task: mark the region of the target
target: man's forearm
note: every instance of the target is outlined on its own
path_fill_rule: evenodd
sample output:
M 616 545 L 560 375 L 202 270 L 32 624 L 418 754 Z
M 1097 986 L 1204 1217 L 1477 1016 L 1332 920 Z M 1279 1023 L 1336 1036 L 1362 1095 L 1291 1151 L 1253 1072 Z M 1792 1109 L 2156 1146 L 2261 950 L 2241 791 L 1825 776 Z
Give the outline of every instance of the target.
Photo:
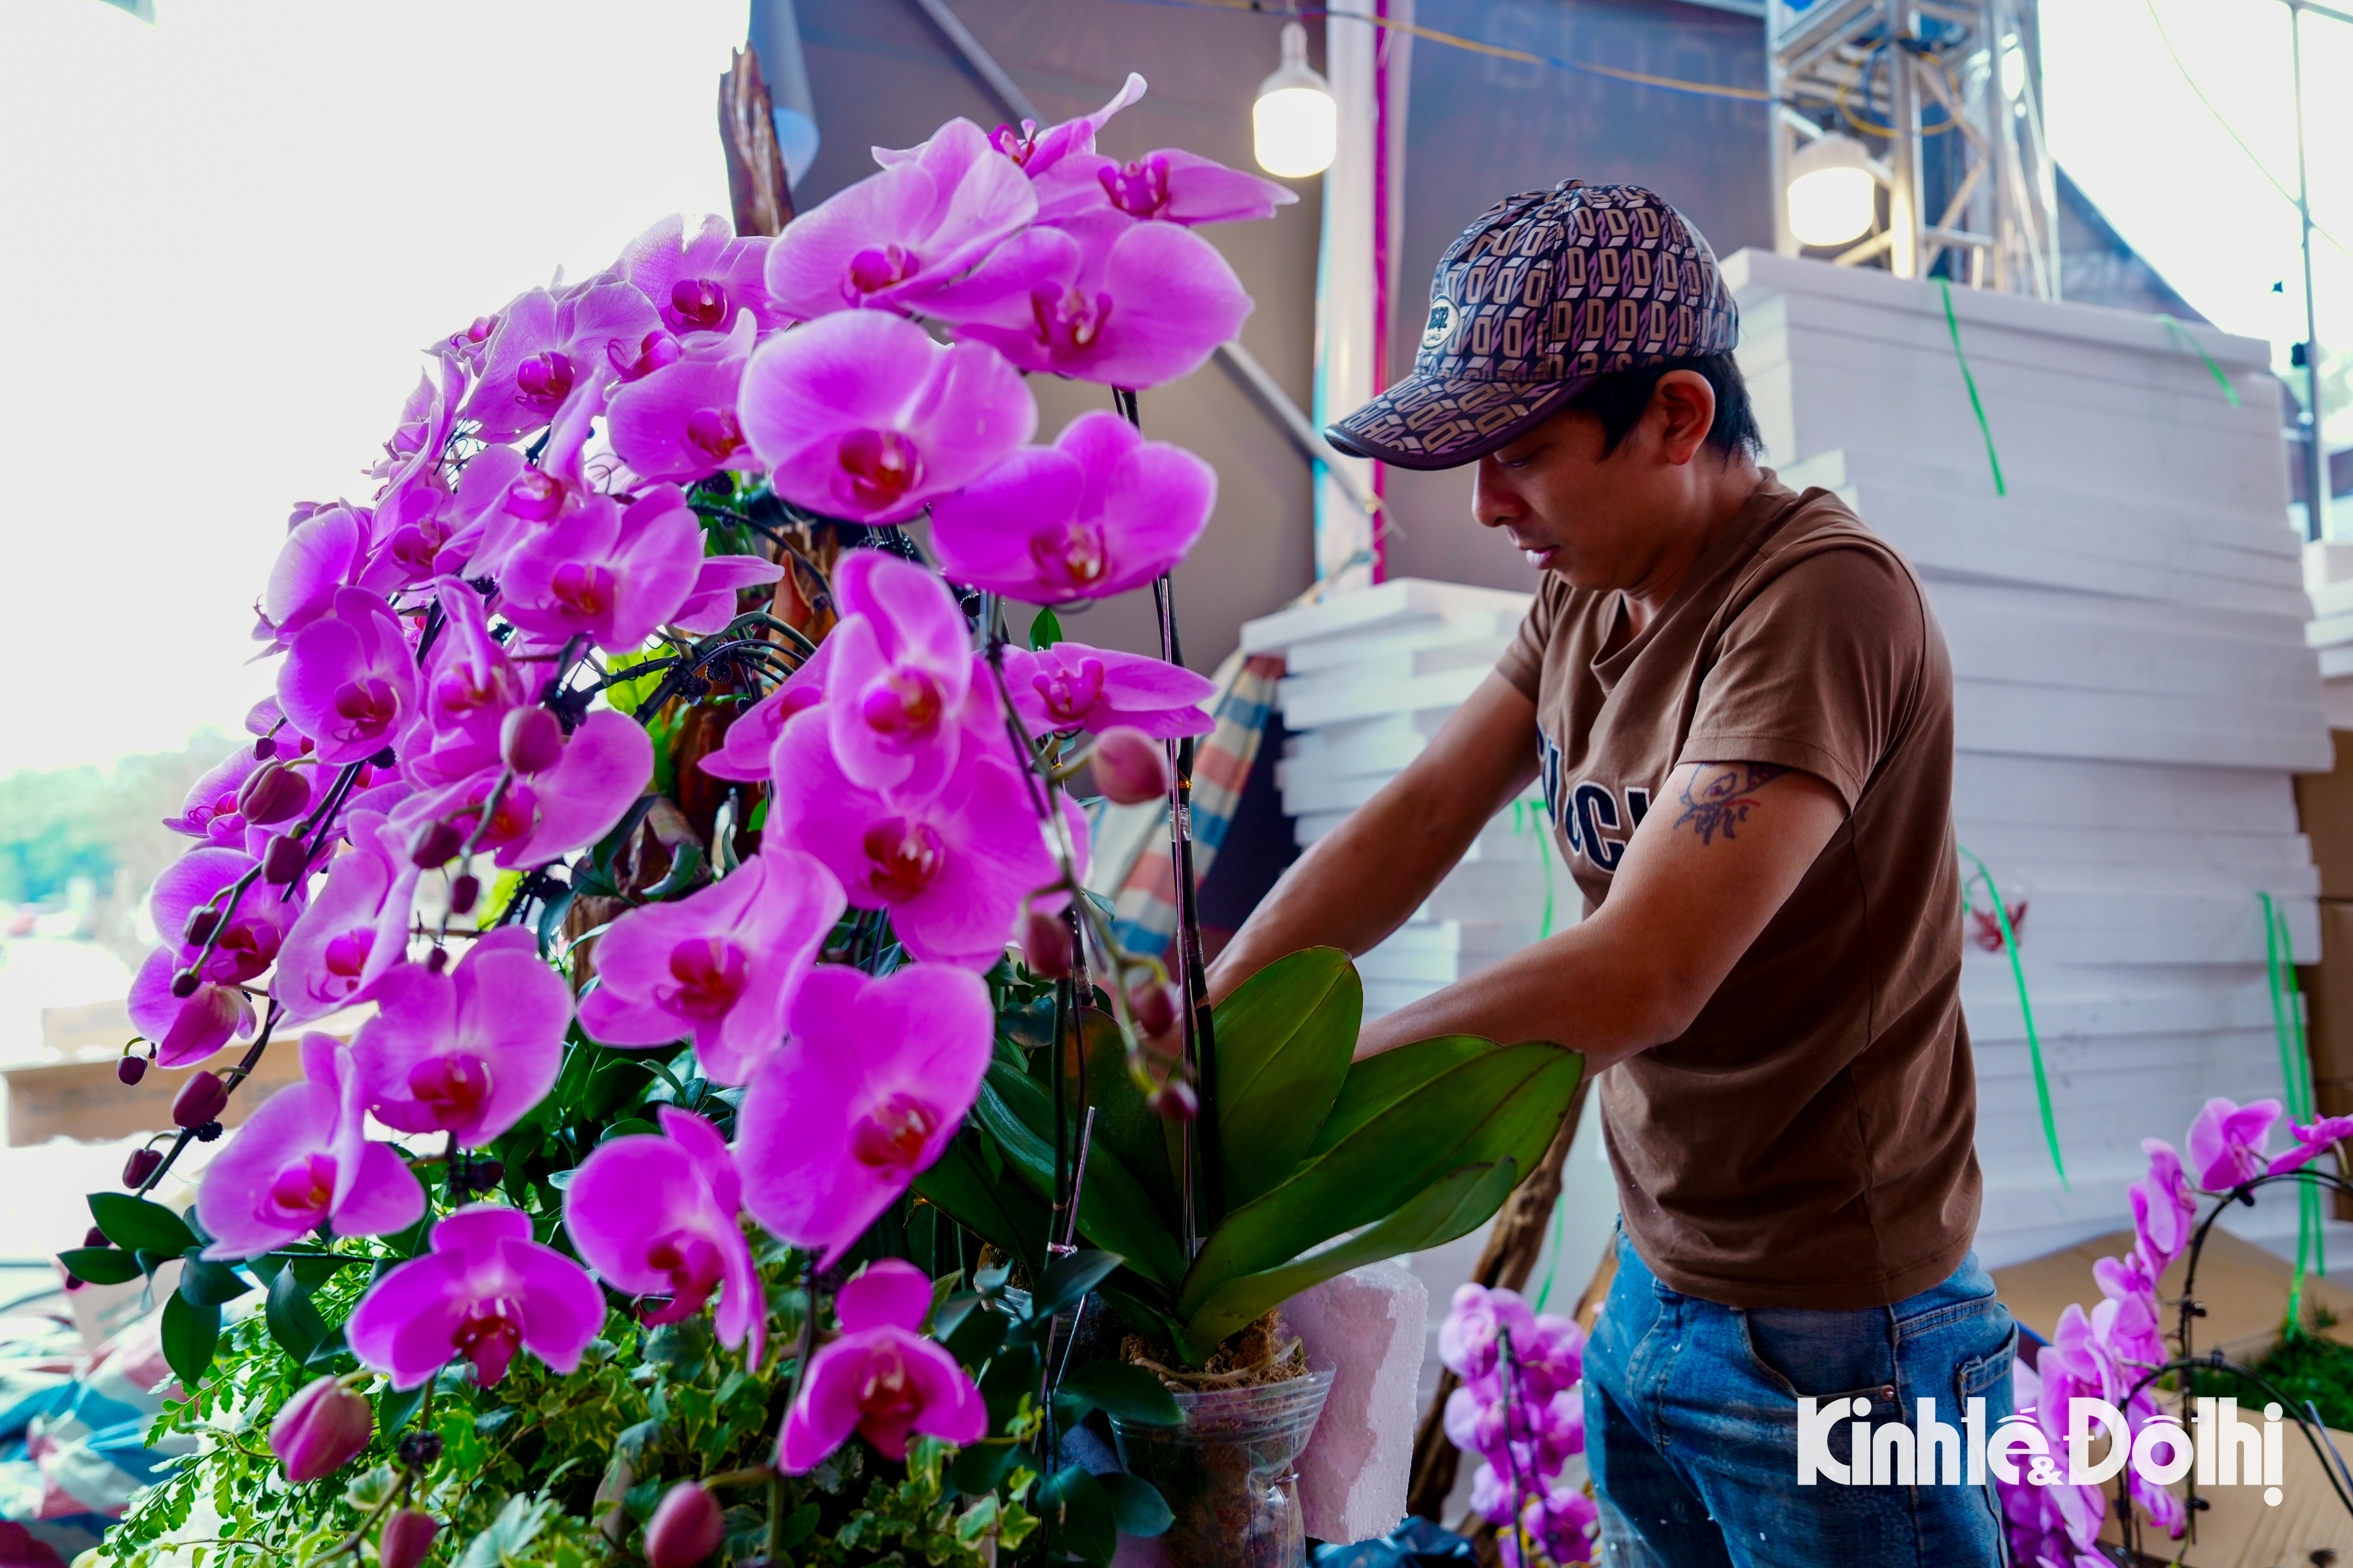
M 1456 983 L 1363 1026 L 1356 1056 L 1360 1058 L 1411 1042 L 1448 1034 L 1471 1034 L 1503 1042 L 1544 1038 L 1584 1053 L 1589 1074 L 1675 1037 L 1688 1025 L 1682 997 L 1638 955 L 1613 950 L 1612 933 L 1601 924 L 1579 926 L 1530 946 L 1467 980 Z

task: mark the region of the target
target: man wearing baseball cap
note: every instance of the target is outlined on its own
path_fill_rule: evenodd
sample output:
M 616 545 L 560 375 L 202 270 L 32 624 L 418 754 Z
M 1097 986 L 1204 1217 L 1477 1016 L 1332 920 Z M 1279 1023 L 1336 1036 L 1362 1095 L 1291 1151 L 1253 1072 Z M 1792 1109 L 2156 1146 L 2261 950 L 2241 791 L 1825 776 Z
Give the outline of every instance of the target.
M 1582 923 L 1365 1027 L 1359 1057 L 1443 1033 L 1557 1040 L 1587 1055 L 1621 1206 L 1616 1275 L 1585 1362 L 1586 1439 L 1610 1565 L 2000 1563 L 2004 1532 L 1989 1490 L 1964 1483 L 1964 1412 L 1982 1396 L 1986 1428 L 2009 1412 L 2015 1327 L 1970 1248 L 1980 1202 L 1971 1056 L 1958 999 L 1961 900 L 1951 819 L 1953 685 L 1944 638 L 1906 563 L 1829 491 L 1793 492 L 1755 462 L 1760 442 L 1734 351 L 1738 314 L 1704 238 L 1651 191 L 1572 182 L 1498 203 L 1440 258 L 1414 374 L 1328 431 L 1343 450 L 1415 469 L 1473 466 L 1476 521 L 1506 536 L 1536 572 L 1535 603 L 1496 669 L 1407 770 L 1294 864 L 1211 969 L 1219 996 L 1278 955 L 1320 942 L 1363 953 L 1406 920 L 1497 812 L 1540 777 L 1557 842 L 1587 900 Z M 1918 1484 L 1898 1484 L 1893 1442 L 1851 1446 L 1851 1423 L 1918 1425 Z M 1954 1429 L 1936 1447 L 1925 1414 Z

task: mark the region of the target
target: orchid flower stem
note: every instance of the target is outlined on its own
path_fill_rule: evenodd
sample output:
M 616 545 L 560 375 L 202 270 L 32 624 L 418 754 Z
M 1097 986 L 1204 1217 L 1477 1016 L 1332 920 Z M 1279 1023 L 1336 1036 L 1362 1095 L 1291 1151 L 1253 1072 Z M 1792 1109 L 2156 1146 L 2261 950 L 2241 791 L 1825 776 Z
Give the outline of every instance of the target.
M 777 1472 L 767 1467 L 755 1467 L 727 1471 L 702 1478 L 700 1484 L 711 1488 L 755 1484 L 777 1479 Z
M 318 1564 L 329 1563 L 348 1552 L 356 1558 L 368 1531 L 389 1511 L 405 1501 L 420 1474 L 415 1469 L 404 1469 L 396 1486 L 364 1516 L 349 1535 L 311 1562 Z
M 229 1070 L 223 1081 L 224 1094 L 232 1093 L 258 1067 L 276 1025 L 282 1016 L 282 1009 L 273 1002 L 253 1043 L 237 1064 Z M 138 1189 L 135 1195 L 143 1197 L 158 1184 L 195 1136 L 194 1129 L 182 1129 L 161 1163 Z
M 785 1479 L 781 1472 L 771 1470 L 768 1474 L 767 1556 L 772 1563 L 781 1561 L 785 1554 L 784 1534 L 786 1521 Z

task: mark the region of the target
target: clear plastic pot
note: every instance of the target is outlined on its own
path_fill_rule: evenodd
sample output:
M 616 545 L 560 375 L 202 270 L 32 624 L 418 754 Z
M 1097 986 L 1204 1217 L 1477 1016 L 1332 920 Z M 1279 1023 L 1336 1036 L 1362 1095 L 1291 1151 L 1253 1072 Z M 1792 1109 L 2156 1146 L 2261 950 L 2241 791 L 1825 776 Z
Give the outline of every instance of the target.
M 1155 1486 L 1175 1514 L 1174 1523 L 1154 1544 L 1172 1568 L 1297 1568 L 1304 1560 L 1305 1533 L 1300 1510 L 1295 1463 L 1311 1436 L 1334 1380 L 1329 1370 L 1275 1384 L 1232 1390 L 1173 1394 L 1186 1419 L 1177 1426 L 1148 1426 L 1112 1421 L 1124 1467 Z

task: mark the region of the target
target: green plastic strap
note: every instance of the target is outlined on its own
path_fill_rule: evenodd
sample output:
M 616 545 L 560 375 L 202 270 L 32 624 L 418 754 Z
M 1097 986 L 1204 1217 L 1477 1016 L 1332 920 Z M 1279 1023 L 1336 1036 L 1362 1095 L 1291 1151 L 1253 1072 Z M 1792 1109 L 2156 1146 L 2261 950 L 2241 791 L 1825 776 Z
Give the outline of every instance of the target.
M 1954 352 L 1985 447 L 1997 496 L 2007 497 L 2006 484 L 1987 416 L 1961 342 L 1949 280 L 1940 278 L 1938 281 L 1941 289 L 1944 311 Z
M 2308 1124 L 2314 1120 L 2311 1071 L 2297 985 L 2293 972 L 2293 943 L 2284 911 L 2266 890 L 2256 893 L 2264 912 L 2266 944 L 2265 972 L 2276 1040 L 2280 1055 L 2286 1108 L 2291 1121 Z M 2298 1184 L 2299 1225 L 2297 1247 L 2287 1314 L 2288 1331 L 2293 1335 L 2302 1332 L 2301 1294 L 2307 1271 L 2326 1272 L 2319 1189 L 2307 1182 Z
M 2004 942 L 2026 1031 L 2041 1118 L 2047 1146 L 2064 1191 L 2073 1191 L 2064 1167 L 2046 1071 L 2014 931 L 2000 890 L 1984 861 L 1962 846 L 1956 846 L 1960 855 L 1977 868 L 1976 877 L 1968 880 L 1983 879 Z M 1967 880 L 1963 889 L 1963 910 L 1967 910 Z
M 1541 820 L 1534 831 L 1543 868 L 1545 897 L 1538 940 L 1547 939 L 1553 932 L 1555 911 L 1555 878 L 1549 849 L 1550 823 Z M 1525 799 L 1515 799 L 1513 803 L 1514 836 L 1530 833 L 1528 804 Z
M 2241 397 L 2224 372 L 2194 336 L 2177 319 L 2160 311 L 2158 318 L 2167 328 L 2174 340 L 2199 354 L 2232 408 L 2242 406 Z
M 1564 1173 L 1563 1190 L 1556 1194 L 1554 1208 L 1551 1242 L 1551 1254 L 1541 1287 L 1535 1300 L 1534 1310 L 1541 1314 L 1545 1310 L 1556 1278 L 1565 1222 L 1565 1206 L 1561 1201 L 1566 1194 L 1566 1182 Z

